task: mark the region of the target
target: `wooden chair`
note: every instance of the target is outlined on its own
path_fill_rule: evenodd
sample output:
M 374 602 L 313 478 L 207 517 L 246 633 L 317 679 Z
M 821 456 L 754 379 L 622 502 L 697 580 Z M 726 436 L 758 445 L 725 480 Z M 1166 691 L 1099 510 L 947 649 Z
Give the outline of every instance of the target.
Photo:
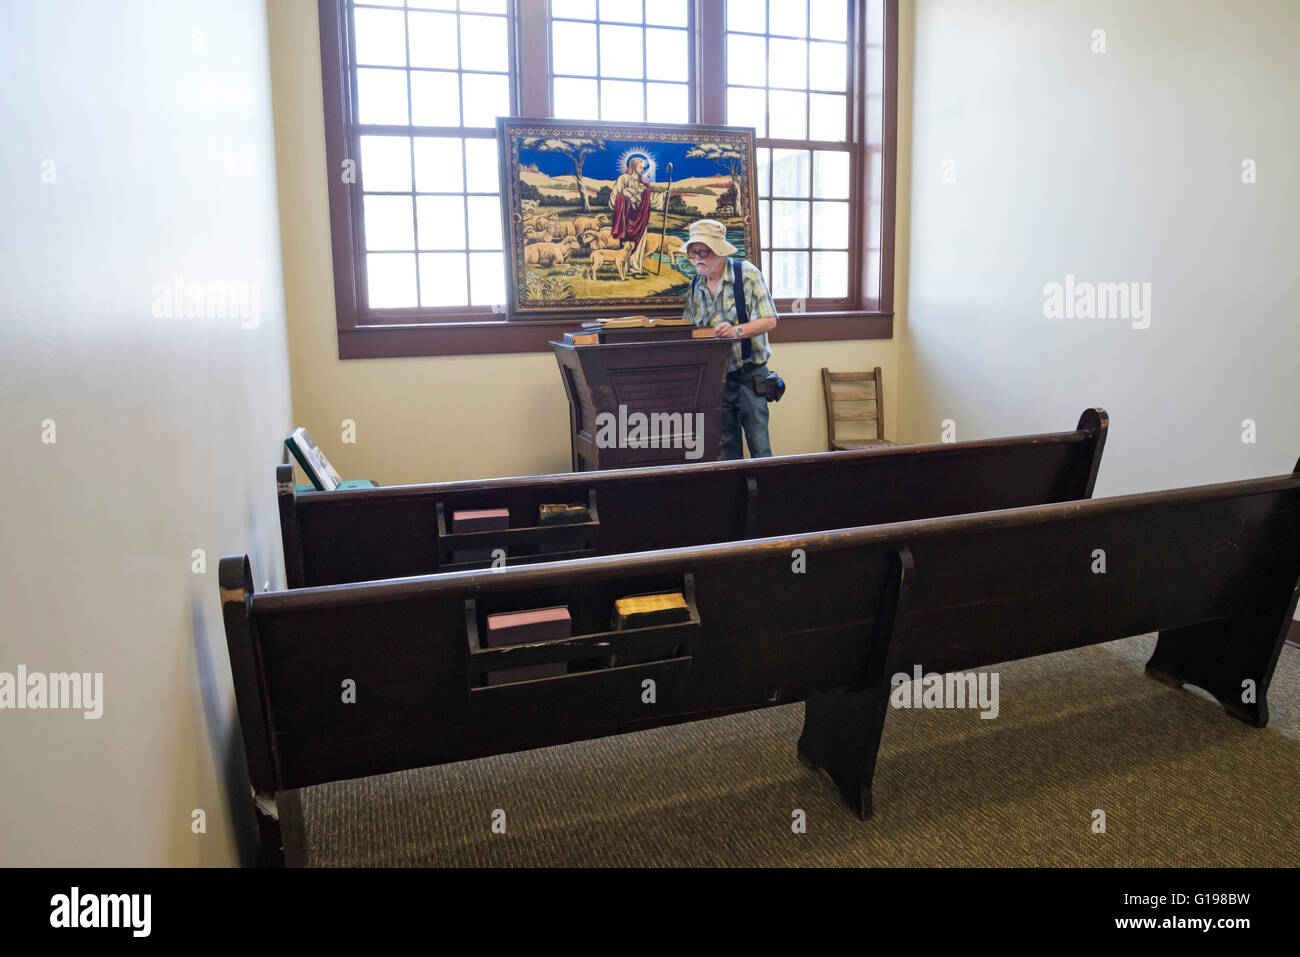
M 851 450 L 893 444 L 885 439 L 883 425 L 883 392 L 881 382 L 881 368 L 876 366 L 873 372 L 831 372 L 825 366 L 821 369 L 827 413 L 828 443 L 831 451 Z M 868 431 L 874 431 L 874 436 L 846 436 L 838 432 L 838 422 L 866 422 Z M 836 383 L 852 383 L 847 388 L 835 389 Z

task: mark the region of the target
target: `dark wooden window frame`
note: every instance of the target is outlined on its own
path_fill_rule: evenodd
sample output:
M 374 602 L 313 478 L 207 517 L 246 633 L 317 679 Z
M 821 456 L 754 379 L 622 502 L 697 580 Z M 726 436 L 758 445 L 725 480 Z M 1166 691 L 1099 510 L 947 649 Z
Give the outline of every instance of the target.
M 546 351 L 548 341 L 576 328 L 591 315 L 519 319 L 488 308 L 371 310 L 362 307 L 361 183 L 348 183 L 343 174 L 347 161 L 357 159 L 350 60 L 347 0 L 318 0 L 331 239 L 340 359 Z M 863 308 L 807 313 L 780 323 L 771 335 L 775 342 L 850 340 L 893 337 L 893 276 L 896 197 L 897 69 L 898 0 L 883 0 L 884 26 L 880 276 L 880 300 L 862 302 Z M 550 116 L 548 0 L 508 0 L 515 67 L 512 95 L 519 116 Z M 725 5 L 715 0 L 692 0 L 695 29 L 692 55 L 698 68 L 692 78 L 696 122 L 707 125 L 725 124 Z M 870 201 L 872 146 L 866 142 L 866 24 L 855 14 L 851 40 L 853 149 L 858 158 L 855 208 L 866 210 Z M 866 236 L 858 236 L 850 260 L 859 276 L 866 271 L 868 258 Z M 866 7 L 867 0 L 850 0 L 856 12 Z M 868 230 L 866 215 L 858 221 Z

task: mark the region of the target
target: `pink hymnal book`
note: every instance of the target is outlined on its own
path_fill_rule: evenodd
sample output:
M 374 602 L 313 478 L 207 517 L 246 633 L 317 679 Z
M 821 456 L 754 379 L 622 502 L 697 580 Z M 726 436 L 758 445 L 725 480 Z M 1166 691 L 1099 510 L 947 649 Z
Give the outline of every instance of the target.
M 570 637 L 572 624 L 567 605 L 509 613 L 488 615 L 485 643 L 487 647 L 501 647 Z M 487 673 L 487 684 L 492 685 L 558 676 L 566 673 L 567 662 L 559 662 L 498 670 Z
M 508 509 L 487 509 L 485 510 L 455 510 L 452 515 L 452 533 L 502 530 L 508 528 L 510 514 Z M 455 549 L 452 554 L 452 562 L 473 562 L 490 561 L 492 557 L 492 548 Z

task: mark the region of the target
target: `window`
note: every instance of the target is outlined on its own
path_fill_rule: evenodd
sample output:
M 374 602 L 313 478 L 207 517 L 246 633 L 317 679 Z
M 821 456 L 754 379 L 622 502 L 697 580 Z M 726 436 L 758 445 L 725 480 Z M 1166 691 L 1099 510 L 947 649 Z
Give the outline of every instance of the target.
M 895 0 L 321 0 L 321 45 L 336 300 L 341 358 L 539 350 L 578 320 L 507 316 L 495 123 L 497 115 L 754 126 L 762 267 L 782 314 L 799 317 L 778 327 L 777 341 L 891 336 Z

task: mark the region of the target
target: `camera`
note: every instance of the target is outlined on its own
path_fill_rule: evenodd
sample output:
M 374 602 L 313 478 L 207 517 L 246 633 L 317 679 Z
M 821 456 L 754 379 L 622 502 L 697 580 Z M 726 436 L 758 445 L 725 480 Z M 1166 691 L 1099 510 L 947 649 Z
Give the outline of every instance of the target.
M 786 389 L 785 383 L 781 376 L 773 371 L 766 370 L 753 373 L 750 380 L 752 391 L 759 397 L 775 403 L 780 400 Z

